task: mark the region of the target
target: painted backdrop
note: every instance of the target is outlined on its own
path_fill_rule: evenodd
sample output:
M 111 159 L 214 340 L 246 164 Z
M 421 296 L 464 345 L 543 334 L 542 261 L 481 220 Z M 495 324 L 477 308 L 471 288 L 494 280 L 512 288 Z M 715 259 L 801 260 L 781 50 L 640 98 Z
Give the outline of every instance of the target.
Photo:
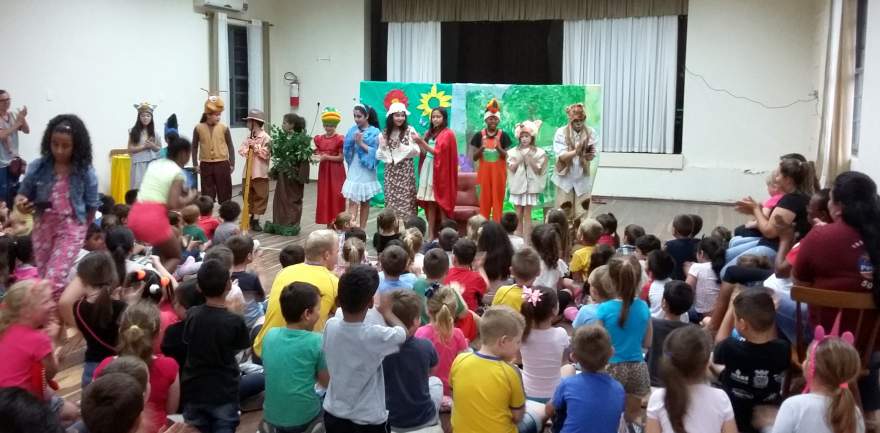
M 602 135 L 602 94 L 600 85 L 534 85 L 411 83 L 362 81 L 360 87 L 361 102 L 374 107 L 379 115 L 381 127 L 384 128 L 387 110 L 393 102 L 403 102 L 411 113 L 407 121 L 422 135 L 428 130 L 430 113 L 433 108 L 444 107 L 449 111 L 450 126 L 455 133 L 458 144 L 460 171 L 475 171 L 468 143 L 473 135 L 484 128 L 483 115 L 486 105 L 491 98 L 497 98 L 501 106 L 501 121 L 499 127 L 510 134 L 515 144 L 517 140 L 512 136 L 516 123 L 526 120 L 542 120 L 543 124 L 536 143 L 550 155 L 549 174 L 554 170 L 555 160 L 552 148 L 553 138 L 556 130 L 569 122 L 563 108 L 578 101 L 584 103 L 588 113 L 587 124 L 594 129 L 600 142 Z M 542 203 L 553 203 L 556 195 L 548 174 L 548 187 L 542 197 Z M 374 198 L 373 204 L 379 206 L 383 205 L 384 197 L 380 195 Z M 384 171 L 381 166 L 378 173 L 378 181 L 383 185 Z M 593 161 L 591 172 L 595 175 L 598 158 Z M 532 218 L 541 219 L 540 205 Z M 512 210 L 512 204 L 506 203 L 505 208 Z

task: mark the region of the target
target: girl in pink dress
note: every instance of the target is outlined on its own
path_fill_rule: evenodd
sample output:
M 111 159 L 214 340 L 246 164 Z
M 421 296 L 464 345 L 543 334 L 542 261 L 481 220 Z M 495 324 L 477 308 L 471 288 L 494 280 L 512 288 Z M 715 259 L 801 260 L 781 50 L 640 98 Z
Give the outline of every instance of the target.
M 35 261 L 41 276 L 52 281 L 55 300 L 59 297 L 68 279 L 68 274 L 77 255 L 84 242 L 87 226 L 93 222 L 95 212 L 100 204 L 98 197 L 98 183 L 92 164 L 92 152 L 89 134 L 83 122 L 74 115 L 60 115 L 50 120 L 41 142 L 41 157 L 29 164 L 15 201 L 19 211 L 26 214 L 36 211 L 34 228 L 32 234 Z
M 345 210 L 345 199 L 341 192 L 346 178 L 342 152 L 344 139 L 342 135 L 336 133 L 336 128 L 341 119 L 341 113 L 330 106 L 323 111 L 321 118 L 326 134 L 313 137 L 316 148 L 315 158 L 319 163 L 317 201 L 316 215 L 315 220 L 316 224 L 332 224 L 338 214 Z

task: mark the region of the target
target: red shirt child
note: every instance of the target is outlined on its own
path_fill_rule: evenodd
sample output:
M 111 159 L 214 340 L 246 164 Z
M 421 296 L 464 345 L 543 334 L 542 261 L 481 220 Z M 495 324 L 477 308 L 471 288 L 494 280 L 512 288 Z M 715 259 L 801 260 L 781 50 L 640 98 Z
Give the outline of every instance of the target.
M 480 304 L 480 300 L 487 291 L 487 283 L 479 273 L 472 270 L 471 266 L 477 251 L 476 245 L 471 239 L 463 238 L 457 241 L 453 247 L 453 267 L 449 271 L 443 282 L 445 284 L 457 283 L 463 287 L 462 296 L 466 304 L 471 311 L 476 311 Z

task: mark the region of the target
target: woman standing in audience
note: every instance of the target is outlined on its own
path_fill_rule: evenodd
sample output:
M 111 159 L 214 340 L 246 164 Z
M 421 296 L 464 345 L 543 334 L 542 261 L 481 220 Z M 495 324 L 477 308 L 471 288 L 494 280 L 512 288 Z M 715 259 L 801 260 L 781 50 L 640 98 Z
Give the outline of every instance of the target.
M 366 227 L 369 211 L 370 200 L 382 190 L 376 178 L 376 154 L 381 136 L 377 115 L 374 109 L 358 103 L 353 110 L 355 124 L 346 134 L 343 147 L 343 154 L 348 168 L 347 177 L 342 188 L 342 195 L 349 201 L 349 212 L 354 216 L 359 228 Z
M 133 205 L 127 223 L 136 238 L 157 248 L 161 260 L 168 271 L 173 273 L 179 263 L 181 255 L 181 243 L 175 235 L 167 217 L 168 211 L 180 209 L 192 202 L 198 195 L 198 191 L 186 188 L 186 181 L 182 169 L 191 156 L 191 143 L 183 138 L 177 137 L 168 144 L 167 158 L 156 161 L 149 166 L 138 194 L 138 201 Z
M 833 223 L 814 227 L 802 241 L 793 272 L 795 280 L 800 284 L 830 290 L 845 292 L 873 292 L 876 303 L 880 296 L 880 216 L 880 203 L 875 182 L 863 173 L 851 171 L 842 173 L 835 179 L 830 195 L 829 209 Z M 875 311 L 868 311 L 864 319 L 858 314 L 849 314 L 843 311 L 840 332 L 851 331 L 860 337 L 854 346 L 862 351 L 874 351 L 877 347 L 867 347 L 872 328 L 878 317 Z M 878 380 L 878 369 L 870 369 L 868 376 L 862 376 L 858 383 L 864 411 L 867 419 L 875 419 L 880 406 L 880 384 Z M 830 329 L 837 316 L 835 309 L 823 309 L 816 311 L 810 309 L 810 322 Z M 861 322 L 861 330 L 856 328 Z
M 58 298 L 62 292 L 73 263 L 84 242 L 88 225 L 94 220 L 95 212 L 100 204 L 98 197 L 98 183 L 92 164 L 92 148 L 89 134 L 83 122 L 76 115 L 59 115 L 52 119 L 48 124 L 41 143 L 41 157 L 30 163 L 15 201 L 19 211 L 28 214 L 36 211 L 36 222 L 32 234 L 35 260 L 42 277 L 53 281 L 54 299 Z M 162 216 L 167 224 L 167 213 Z
M 153 115 L 156 105 L 150 105 L 147 101 L 134 105 L 138 114 L 136 121 L 134 125 L 129 132 L 128 147 L 131 158 L 130 189 L 139 189 L 148 165 L 159 157 L 159 152 L 162 147 L 161 137 L 155 134 L 155 129 Z
M 413 158 L 419 155 L 419 147 L 413 143 L 413 137 L 417 135 L 416 131 L 408 124 L 407 119 L 410 113 L 402 102 L 394 102 L 389 108 L 382 140 L 380 140 L 376 158 L 385 164 L 384 178 L 385 198 L 386 207 L 393 210 L 398 219 L 404 221 L 417 214 L 416 197 L 416 178 Z
M 442 218 L 440 214 L 441 210 L 447 218 L 451 218 L 455 205 L 457 190 L 458 160 L 457 144 L 454 132 L 448 126 L 448 114 L 446 109 L 438 107 L 433 109 L 430 116 L 431 126 L 423 139 L 417 136 L 412 137 L 422 150 L 419 187 L 417 196 L 419 204 L 425 209 L 428 225 L 427 239 L 433 239 L 437 234 L 437 228 Z

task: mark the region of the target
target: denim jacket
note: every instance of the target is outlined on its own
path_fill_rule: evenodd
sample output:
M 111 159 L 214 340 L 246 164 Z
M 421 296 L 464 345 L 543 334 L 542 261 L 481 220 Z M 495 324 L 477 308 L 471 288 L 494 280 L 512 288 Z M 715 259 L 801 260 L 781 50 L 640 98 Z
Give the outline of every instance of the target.
M 51 195 L 55 182 L 54 167 L 52 163 L 41 157 L 28 164 L 27 171 L 20 185 L 19 193 L 29 199 L 34 205 L 38 216 L 42 214 L 46 209 L 51 208 Z M 93 168 L 89 166 L 84 172 L 75 165 L 70 175 L 70 201 L 79 222 L 85 224 L 89 215 L 99 207 L 98 186 L 97 178 Z

